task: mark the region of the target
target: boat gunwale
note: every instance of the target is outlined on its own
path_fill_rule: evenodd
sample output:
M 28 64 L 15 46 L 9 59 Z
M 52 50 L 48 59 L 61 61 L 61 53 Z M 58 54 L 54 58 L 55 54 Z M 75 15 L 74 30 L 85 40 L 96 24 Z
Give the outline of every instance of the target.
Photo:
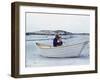
M 88 42 L 90 41 L 85 41 L 83 42 L 74 44 L 63 46 L 58 46 L 56 47 L 50 46 L 46 48 L 47 47 L 40 47 L 39 45 L 38 46 L 36 42 L 36 45 L 41 49 L 51 49 L 62 48 L 72 46 L 76 45 L 83 44 L 87 42 Z M 42 43 L 38 43 L 40 44 Z

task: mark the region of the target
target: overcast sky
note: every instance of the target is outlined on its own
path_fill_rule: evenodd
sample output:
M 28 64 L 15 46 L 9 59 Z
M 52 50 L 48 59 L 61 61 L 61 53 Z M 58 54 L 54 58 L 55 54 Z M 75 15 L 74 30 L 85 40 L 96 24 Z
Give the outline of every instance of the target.
M 26 32 L 32 32 L 42 30 L 63 30 L 76 33 L 89 33 L 90 23 L 90 16 L 88 15 L 89 16 L 81 15 L 69 15 L 55 14 L 51 14 L 37 13 L 26 13 Z

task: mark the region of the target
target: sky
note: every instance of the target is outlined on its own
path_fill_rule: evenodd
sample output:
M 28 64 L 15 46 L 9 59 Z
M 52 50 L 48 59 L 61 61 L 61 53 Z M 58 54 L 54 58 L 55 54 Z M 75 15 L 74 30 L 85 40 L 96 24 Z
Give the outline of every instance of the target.
M 66 14 L 55 14 L 41 13 L 26 13 L 26 32 L 33 32 L 41 30 L 64 30 L 69 32 L 78 33 L 89 33 L 90 27 L 90 16 L 88 15 L 77 15 L 73 14 L 75 15 L 69 14 L 64 15 Z

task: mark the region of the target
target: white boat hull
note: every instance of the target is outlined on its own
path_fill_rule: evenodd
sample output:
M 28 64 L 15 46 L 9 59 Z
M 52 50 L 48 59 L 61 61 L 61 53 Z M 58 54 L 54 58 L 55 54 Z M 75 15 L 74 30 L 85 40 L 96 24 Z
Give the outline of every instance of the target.
M 84 41 L 83 43 L 79 43 L 72 45 L 65 46 L 53 47 L 46 45 L 48 46 L 44 45 L 43 45 L 39 43 L 36 45 L 39 47 L 40 51 L 39 55 L 46 57 L 76 57 L 80 56 L 80 54 L 82 50 L 84 47 Z

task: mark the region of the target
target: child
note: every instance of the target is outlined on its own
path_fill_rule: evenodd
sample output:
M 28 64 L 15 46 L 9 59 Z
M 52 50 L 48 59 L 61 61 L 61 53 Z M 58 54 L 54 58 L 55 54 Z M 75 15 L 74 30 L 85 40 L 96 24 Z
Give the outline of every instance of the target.
M 60 34 L 56 34 L 56 35 L 53 41 L 53 45 L 54 47 L 61 46 L 63 43 L 60 36 L 58 35 Z

